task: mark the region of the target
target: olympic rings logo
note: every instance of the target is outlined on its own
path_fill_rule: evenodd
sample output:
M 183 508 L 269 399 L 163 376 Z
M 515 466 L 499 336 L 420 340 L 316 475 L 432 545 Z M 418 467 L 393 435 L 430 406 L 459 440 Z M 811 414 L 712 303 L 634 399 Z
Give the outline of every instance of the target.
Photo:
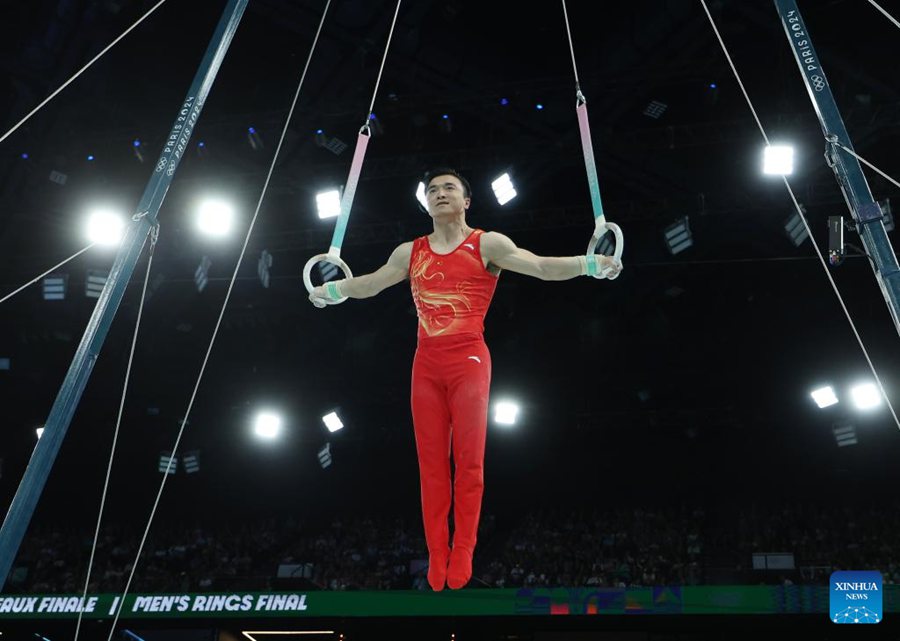
M 825 87 L 825 81 L 823 77 L 819 75 L 813 75 L 810 79 L 816 92 L 821 92 Z

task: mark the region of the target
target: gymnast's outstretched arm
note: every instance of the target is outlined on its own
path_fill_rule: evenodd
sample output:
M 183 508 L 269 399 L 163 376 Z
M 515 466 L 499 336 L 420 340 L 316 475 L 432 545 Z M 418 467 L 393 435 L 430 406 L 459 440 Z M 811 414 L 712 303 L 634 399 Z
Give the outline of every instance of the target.
M 396 284 L 407 278 L 410 258 L 413 242 L 407 242 L 400 245 L 392 252 L 385 265 L 371 273 L 350 278 L 333 281 L 314 288 L 309 296 L 310 301 L 317 307 L 325 307 L 325 299 L 334 299 L 345 297 L 358 299 L 372 297 L 379 293 L 388 287 Z
M 583 275 L 592 275 L 607 267 L 611 268 L 614 275 L 621 271 L 621 264 L 613 258 L 601 255 L 557 257 L 539 256 L 525 249 L 519 247 L 508 237 L 497 232 L 488 232 L 483 235 L 481 241 L 482 256 L 499 268 L 550 281 L 566 280 Z M 595 263 L 592 270 L 590 263 L 593 259 Z

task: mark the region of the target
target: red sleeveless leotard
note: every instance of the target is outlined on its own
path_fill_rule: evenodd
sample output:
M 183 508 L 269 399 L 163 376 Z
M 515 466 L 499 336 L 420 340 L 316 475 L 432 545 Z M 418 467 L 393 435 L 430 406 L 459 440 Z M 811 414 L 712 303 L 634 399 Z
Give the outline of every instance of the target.
M 483 333 L 485 316 L 499 279 L 484 268 L 479 244 L 484 230 L 476 229 L 451 253 L 444 255 L 433 252 L 427 237 L 420 237 L 414 241 L 410 260 L 409 271 L 412 293 L 419 319 L 418 338 L 444 336 L 463 333 Z

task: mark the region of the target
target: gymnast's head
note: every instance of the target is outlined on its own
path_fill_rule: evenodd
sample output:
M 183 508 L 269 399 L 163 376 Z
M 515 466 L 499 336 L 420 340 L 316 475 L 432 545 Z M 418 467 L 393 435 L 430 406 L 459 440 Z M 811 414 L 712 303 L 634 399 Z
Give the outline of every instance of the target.
M 443 167 L 439 167 L 426 171 L 423 178 L 428 213 L 433 217 L 440 216 L 457 215 L 465 212 L 471 204 L 471 188 L 467 179 L 454 169 Z

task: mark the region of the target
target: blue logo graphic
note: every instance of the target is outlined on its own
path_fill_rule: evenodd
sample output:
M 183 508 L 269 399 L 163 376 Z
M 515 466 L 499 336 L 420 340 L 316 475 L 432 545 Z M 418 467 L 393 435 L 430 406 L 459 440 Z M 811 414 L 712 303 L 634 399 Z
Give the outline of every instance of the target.
M 838 571 L 831 574 L 829 587 L 830 595 L 830 617 L 833 623 L 846 624 L 878 623 L 883 619 L 882 576 L 878 571 Z

